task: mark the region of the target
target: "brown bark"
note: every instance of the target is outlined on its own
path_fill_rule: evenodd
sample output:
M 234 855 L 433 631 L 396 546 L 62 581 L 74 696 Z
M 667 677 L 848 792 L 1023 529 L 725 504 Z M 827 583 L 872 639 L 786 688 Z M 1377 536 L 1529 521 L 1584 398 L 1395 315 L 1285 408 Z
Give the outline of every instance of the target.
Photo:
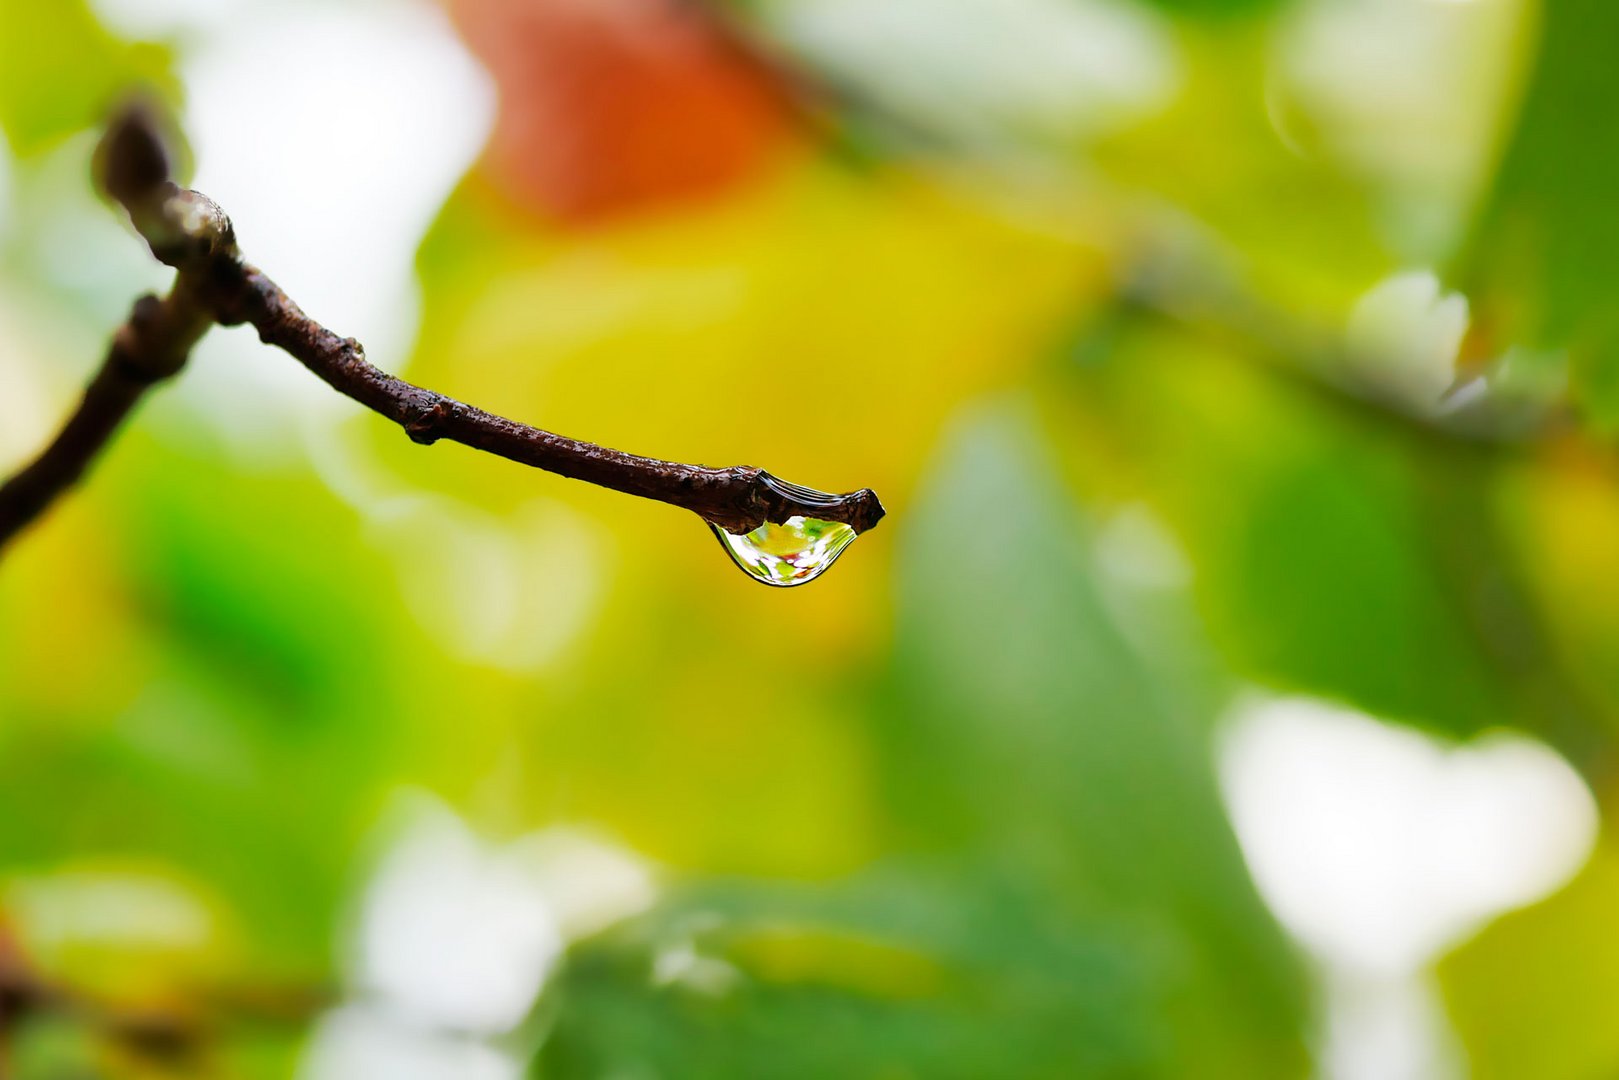
M 885 512 L 870 488 L 835 496 L 785 482 L 754 466 L 711 468 L 643 457 L 563 436 L 491 413 L 390 375 L 369 363 L 359 342 L 335 334 L 306 315 L 268 276 L 242 259 L 229 218 L 210 198 L 172 182 L 166 153 L 151 113 L 137 106 L 126 111 L 109 130 L 97 155 L 101 185 L 129 211 L 131 220 L 158 259 L 177 270 L 176 283 L 167 298 L 144 297 L 116 336 L 104 365 L 87 390 L 83 402 L 42 455 L 0 487 L 0 548 L 73 484 L 149 388 L 181 370 L 191 347 L 211 325 L 252 324 L 264 342 L 281 348 L 338 391 L 400 425 L 412 439 L 425 445 L 445 439 L 563 476 L 690 510 L 735 534 L 797 515 L 847 523 L 859 533 L 875 526 Z

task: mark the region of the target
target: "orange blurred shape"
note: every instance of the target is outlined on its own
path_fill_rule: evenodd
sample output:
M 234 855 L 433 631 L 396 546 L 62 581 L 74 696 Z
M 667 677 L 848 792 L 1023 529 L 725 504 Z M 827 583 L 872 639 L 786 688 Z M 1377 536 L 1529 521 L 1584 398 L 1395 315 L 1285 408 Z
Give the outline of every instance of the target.
M 715 193 L 753 176 L 789 139 L 793 118 L 784 83 L 697 4 L 684 0 L 448 0 L 465 38 L 491 69 L 501 94 L 499 117 L 485 162 L 499 183 L 522 204 L 567 221 L 582 222 Z

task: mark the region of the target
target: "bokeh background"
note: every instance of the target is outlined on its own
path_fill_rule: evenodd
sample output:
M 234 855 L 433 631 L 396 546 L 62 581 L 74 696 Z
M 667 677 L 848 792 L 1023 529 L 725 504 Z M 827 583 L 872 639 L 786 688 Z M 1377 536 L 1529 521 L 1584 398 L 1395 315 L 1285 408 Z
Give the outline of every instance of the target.
M 1583 0 L 0 0 L 0 469 L 27 461 L 68 411 L 133 297 L 168 277 L 89 183 L 96 130 L 121 95 L 140 87 L 176 109 L 194 185 L 227 207 L 250 257 L 382 366 L 490 409 L 629 450 L 709 464 L 751 463 L 824 490 L 876 487 L 891 515 L 811 586 L 773 591 L 746 580 L 695 518 L 449 446 L 419 448 L 241 330 L 214 330 L 182 377 L 150 398 L 90 476 L 0 562 L 0 1075 L 10 1078 L 299 1076 L 308 1080 L 706 1077 L 1585 1078 L 1619 1075 L 1619 856 L 1606 826 L 1619 721 L 1619 306 L 1617 5 Z

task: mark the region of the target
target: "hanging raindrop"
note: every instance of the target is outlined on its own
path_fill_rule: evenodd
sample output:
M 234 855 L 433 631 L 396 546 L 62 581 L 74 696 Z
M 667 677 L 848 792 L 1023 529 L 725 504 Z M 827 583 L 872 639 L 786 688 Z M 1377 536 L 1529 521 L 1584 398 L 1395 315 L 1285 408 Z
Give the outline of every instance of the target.
M 782 523 L 766 523 L 745 534 L 733 534 L 716 525 L 710 526 L 735 563 L 753 578 L 767 585 L 785 587 L 803 584 L 821 575 L 856 537 L 856 531 L 846 524 L 795 515 Z
M 805 584 L 823 574 L 859 533 L 871 529 L 886 515 L 874 491 L 867 488 L 845 494 L 833 494 L 786 482 L 762 470 L 749 470 L 754 482 L 764 485 L 777 514 L 796 509 L 806 511 L 776 523 L 768 521 L 745 533 L 734 533 L 711 521 L 710 526 L 733 561 L 754 580 L 777 588 Z

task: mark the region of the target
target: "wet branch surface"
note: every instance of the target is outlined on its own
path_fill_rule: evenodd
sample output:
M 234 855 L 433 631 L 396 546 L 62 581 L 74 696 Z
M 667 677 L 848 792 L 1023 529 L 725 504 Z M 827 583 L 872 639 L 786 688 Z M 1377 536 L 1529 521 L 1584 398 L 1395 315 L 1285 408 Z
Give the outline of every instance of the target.
M 735 534 L 796 516 L 846 523 L 859 533 L 875 526 L 885 512 L 870 488 L 837 496 L 787 483 L 754 466 L 711 468 L 638 456 L 549 432 L 484 410 L 388 374 L 368 362 L 360 342 L 336 334 L 307 316 L 270 278 L 242 258 L 229 217 L 209 198 L 172 182 L 166 150 L 151 113 L 134 107 L 114 122 L 98 151 L 98 172 L 104 189 L 123 206 L 156 258 L 177 270 L 176 283 L 167 298 L 142 297 L 75 412 L 41 456 L 0 487 L 0 548 L 73 485 L 148 389 L 182 370 L 190 350 L 211 325 L 253 325 L 263 342 L 283 349 L 335 389 L 398 424 L 419 444 L 448 440 L 556 474 L 686 509 Z

